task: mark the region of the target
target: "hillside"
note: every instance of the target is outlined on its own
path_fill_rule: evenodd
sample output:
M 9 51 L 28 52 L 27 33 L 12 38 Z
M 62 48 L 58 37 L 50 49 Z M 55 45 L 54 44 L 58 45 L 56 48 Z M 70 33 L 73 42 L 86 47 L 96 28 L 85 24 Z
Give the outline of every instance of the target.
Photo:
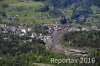
M 89 6 L 89 7 L 94 5 L 100 7 L 100 1 L 98 0 L 47 0 L 47 2 L 48 2 L 54 6 L 55 7 L 61 8 L 65 8 L 73 4 L 75 4 L 76 7 L 83 6 Z
M 51 5 L 56 8 L 63 9 L 63 7 L 65 12 L 63 13 L 67 16 L 66 17 L 80 21 L 79 20 L 83 21 L 81 19 L 81 18 L 84 19 L 83 22 L 87 22 L 85 21 L 89 22 L 93 22 L 91 23 L 95 22 L 96 24 L 97 20 L 99 23 L 100 13 L 100 0 L 48 0 L 48 1 L 50 4 Z M 68 13 L 71 13 L 70 16 Z M 67 15 L 66 13 L 67 12 Z
M 46 23 L 54 21 L 59 21 L 60 19 L 58 18 L 62 17 L 60 18 L 64 18 L 64 17 L 68 19 L 69 21 L 74 22 L 74 20 L 77 20 L 77 22 L 82 24 L 84 23 L 88 23 L 93 25 L 94 24 L 99 24 L 100 12 L 100 1 L 98 0 L 32 0 L 34 1 L 30 0 L 31 1 L 23 0 L 17 0 L 9 1 L 11 0 L 7 1 L 5 0 L 0 2 L 1 8 L 0 6 L 1 10 L 0 9 L 1 13 L 3 9 L 3 13 L 5 10 L 5 12 L 9 19 L 9 17 L 15 15 L 19 15 L 18 20 L 20 21 L 24 20 L 22 21 L 30 21 L 32 23 L 33 21 L 41 23 Z M 7 21 L 9 21 L 8 19 Z M 24 1 L 26 2 L 23 2 Z
M 100 61 L 100 0 L 0 0 L 0 66 L 47 66 L 100 66 L 99 59 Z M 58 61 L 64 61 L 64 59 L 68 59 L 70 61 L 70 59 L 79 60 L 78 62 L 71 61 L 73 62 L 69 63 L 71 62 L 66 63 L 68 62 L 63 63 Z M 54 57 L 56 61 L 52 62 L 52 60 Z M 84 62 L 80 62 L 81 58 L 83 61 Z

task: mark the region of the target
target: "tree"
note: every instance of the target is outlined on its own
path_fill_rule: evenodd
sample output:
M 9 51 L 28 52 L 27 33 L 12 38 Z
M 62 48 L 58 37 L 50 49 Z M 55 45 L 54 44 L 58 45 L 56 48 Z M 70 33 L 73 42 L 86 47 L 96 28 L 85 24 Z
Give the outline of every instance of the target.
M 4 1 L 5 0 L 0 0 L 0 1 Z
M 0 18 L 0 23 L 2 23 L 2 18 Z
M 0 12 L 0 16 L 4 18 L 7 18 L 7 14 L 4 12 Z
M 63 25 L 67 23 L 67 19 L 65 18 L 64 18 L 60 20 L 61 24 L 63 24 Z
M 7 4 L 2 4 L 2 7 L 5 8 L 9 7 L 9 5 Z

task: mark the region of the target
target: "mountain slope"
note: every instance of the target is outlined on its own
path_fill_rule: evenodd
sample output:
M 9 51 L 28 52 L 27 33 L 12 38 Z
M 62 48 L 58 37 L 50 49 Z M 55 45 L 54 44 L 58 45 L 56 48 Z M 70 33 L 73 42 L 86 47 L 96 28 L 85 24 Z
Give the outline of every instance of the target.
M 76 3 L 76 5 L 77 7 L 82 6 L 90 6 L 95 5 L 100 7 L 100 0 L 47 0 L 47 2 L 51 4 L 55 7 L 61 8 L 65 8 L 74 3 Z
M 66 11 L 70 10 L 71 11 L 67 13 L 69 13 L 73 14 L 69 17 L 72 19 L 74 19 L 80 21 L 87 22 L 85 21 L 90 22 L 99 22 L 100 12 L 100 0 L 47 0 L 48 3 L 51 3 L 49 4 L 55 8 L 62 9 L 66 9 Z M 70 15 L 66 14 L 65 14 L 66 16 L 66 17 Z M 95 21 L 90 21 L 93 20 Z M 64 14 L 65 13 L 66 13 L 65 11 Z M 95 8 L 92 8 L 93 7 Z M 84 20 L 81 20 L 82 19 Z

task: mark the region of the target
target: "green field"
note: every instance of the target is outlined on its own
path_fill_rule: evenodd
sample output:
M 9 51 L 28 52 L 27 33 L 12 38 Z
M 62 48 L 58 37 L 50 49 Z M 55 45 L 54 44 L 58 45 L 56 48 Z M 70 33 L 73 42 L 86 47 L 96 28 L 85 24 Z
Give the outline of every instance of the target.
M 55 21 L 58 21 L 60 19 L 56 18 L 50 17 L 47 12 L 38 12 L 34 10 L 38 9 L 39 9 L 39 8 L 44 6 L 44 3 L 40 2 L 19 2 L 16 0 L 11 1 L 13 0 L 4 0 L 6 1 L 2 1 L 1 0 L 0 5 L 4 4 L 8 4 L 9 6 L 9 8 L 4 11 L 6 12 L 8 16 L 18 15 L 19 22 L 20 21 L 25 21 L 31 23 L 35 21 L 35 22 L 40 23 L 47 23 Z M 5 20 L 8 22 L 9 22 L 9 20 Z M 12 9 L 9 9 L 10 8 Z M 20 9 L 22 10 L 19 10 Z
M 41 6 L 45 5 L 41 2 L 26 2 L 28 3 L 24 2 L 20 2 L 12 4 L 9 6 L 16 7 L 22 7 L 20 6 L 27 7 L 34 7 Z
M 5 4 L 13 4 L 18 2 L 18 0 L 3 0 L 5 1 L 0 1 L 0 5 Z
M 46 23 L 59 20 L 58 18 L 53 18 L 51 17 L 49 18 L 48 14 L 44 12 L 35 12 L 31 10 L 25 10 L 23 11 L 7 11 L 8 15 L 20 15 L 18 17 L 20 20 L 24 20 L 28 22 L 33 22 L 34 21 L 40 23 Z

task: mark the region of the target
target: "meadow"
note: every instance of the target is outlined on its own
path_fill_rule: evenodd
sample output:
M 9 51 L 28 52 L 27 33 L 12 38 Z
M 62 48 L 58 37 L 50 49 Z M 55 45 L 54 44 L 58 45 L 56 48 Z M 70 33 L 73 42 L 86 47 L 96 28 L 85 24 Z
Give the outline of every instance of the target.
M 22 7 L 20 6 L 25 7 L 34 7 L 41 6 L 45 5 L 41 2 L 19 2 L 17 3 L 12 4 L 9 6 L 14 7 Z

